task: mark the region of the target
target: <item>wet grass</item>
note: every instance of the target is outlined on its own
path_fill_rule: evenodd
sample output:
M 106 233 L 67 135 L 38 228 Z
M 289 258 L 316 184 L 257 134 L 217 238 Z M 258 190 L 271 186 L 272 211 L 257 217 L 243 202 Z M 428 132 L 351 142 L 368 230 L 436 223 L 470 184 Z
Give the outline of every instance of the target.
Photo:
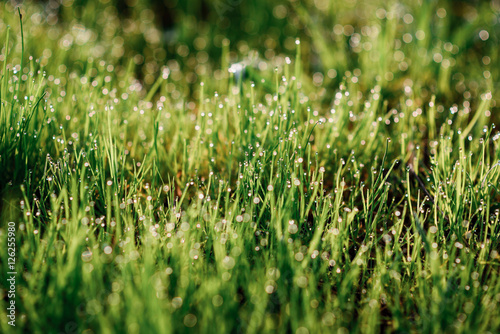
M 245 56 L 246 78 L 232 62 L 232 44 L 224 40 L 218 57 L 194 80 L 184 78 L 190 67 L 179 60 L 157 69 L 154 80 L 138 79 L 136 64 L 104 55 L 70 62 L 75 50 L 56 49 L 70 37 L 51 42 L 52 58 L 42 58 L 29 32 L 52 27 L 24 22 L 25 45 L 13 12 L 1 18 L 13 26 L 0 25 L 5 44 L 2 49 L 0 143 L 1 248 L 6 249 L 7 221 L 16 222 L 17 320 L 15 329 L 2 320 L 2 332 L 64 333 L 275 332 L 291 333 L 348 332 L 497 332 L 500 328 L 499 234 L 500 230 L 500 134 L 492 122 L 497 118 L 496 69 L 497 46 L 469 52 L 467 57 L 453 52 L 455 45 L 461 51 L 474 35 L 475 42 L 497 39 L 496 22 L 486 38 L 481 26 L 489 16 L 482 6 L 466 30 L 440 32 L 441 45 L 450 64 L 444 67 L 435 43 L 418 46 L 434 54 L 433 58 L 421 57 L 409 42 L 406 59 L 390 48 L 402 20 L 426 28 L 435 7 L 429 6 L 410 19 L 397 11 L 375 12 L 369 18 L 387 23 L 383 34 L 358 34 L 379 43 L 371 46 L 388 58 L 386 63 L 371 60 L 373 48 L 359 54 L 359 64 L 350 63 L 359 43 L 345 40 L 351 49 L 319 50 L 326 70 L 311 71 L 304 42 L 294 39 L 293 52 L 268 59 Z M 310 17 L 311 11 L 294 4 L 290 9 L 312 28 L 318 47 L 328 47 L 319 21 Z M 7 277 L 7 254 L 2 251 L 2 287 Z M 8 299 L 3 289 L 0 314 L 5 320 Z M 452 85 L 451 73 L 462 73 L 461 85 Z M 77 48 L 104 41 L 90 38 Z M 345 71 L 338 85 L 332 80 Z M 483 65 L 471 67 L 478 56 Z M 439 34 L 422 30 L 425 37 Z

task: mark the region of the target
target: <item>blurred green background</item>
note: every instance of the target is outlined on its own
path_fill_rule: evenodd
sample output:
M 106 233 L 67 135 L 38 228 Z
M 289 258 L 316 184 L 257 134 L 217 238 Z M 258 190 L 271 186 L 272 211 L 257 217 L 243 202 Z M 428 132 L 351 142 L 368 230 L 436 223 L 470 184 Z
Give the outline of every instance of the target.
M 136 76 L 146 88 L 152 85 L 163 69 L 167 68 L 176 87 L 171 89 L 175 97 L 183 99 L 195 96 L 199 83 L 208 77 L 225 75 L 228 64 L 246 59 L 253 50 L 259 51 L 258 68 L 262 70 L 283 65 L 287 56 L 295 57 L 297 37 L 301 39 L 303 64 L 308 78 L 304 84 L 312 93 L 310 98 L 328 104 L 332 98 L 332 91 L 343 82 L 362 94 L 379 84 L 384 98 L 396 104 L 410 94 L 416 105 L 424 105 L 434 93 L 444 104 L 461 103 L 489 90 L 493 92 L 494 100 L 498 100 L 499 73 L 498 50 L 500 1 L 351 1 L 310 0 L 306 1 L 246 0 L 193 0 L 187 1 L 165 0 L 60 0 L 38 1 L 29 0 L 22 3 L 25 16 L 25 34 L 27 53 L 39 59 L 49 73 L 69 71 L 85 71 L 89 60 L 103 60 L 113 65 L 112 72 L 119 76 L 130 66 L 135 66 Z M 18 24 L 14 9 L 19 1 L 7 1 L 1 5 L 0 33 L 4 35 L 7 24 L 17 29 Z M 11 44 L 20 49 L 20 44 L 11 39 Z

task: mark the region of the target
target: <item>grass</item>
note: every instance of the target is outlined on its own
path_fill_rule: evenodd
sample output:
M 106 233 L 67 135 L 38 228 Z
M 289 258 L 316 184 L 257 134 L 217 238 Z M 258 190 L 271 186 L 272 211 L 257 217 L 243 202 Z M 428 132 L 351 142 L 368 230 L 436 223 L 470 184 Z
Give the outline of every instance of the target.
M 449 2 L 438 3 L 450 12 L 447 18 L 435 18 L 436 6 L 426 3 L 420 12 L 405 2 L 385 12 L 374 12 L 352 23 L 355 31 L 370 22 L 382 29 L 380 34 L 357 34 L 373 45 L 357 52 L 356 36 L 336 35 L 333 50 L 325 36 L 329 22 L 340 22 L 331 4 L 319 20 L 310 4 L 285 4 L 308 27 L 295 33 L 302 38 L 287 52 L 285 36 L 282 42 L 283 55 L 253 59 L 258 69 L 248 67 L 249 80 L 227 70 L 238 52 L 227 39 L 203 52 L 213 57 L 192 81 L 189 74 L 197 70 L 178 40 L 176 58 L 150 72 L 133 61 L 127 63 L 125 53 L 133 52 L 135 40 L 118 43 L 119 30 L 93 38 L 91 29 L 64 34 L 64 29 L 86 20 L 107 1 L 87 1 L 78 9 L 70 5 L 62 7 L 60 23 L 36 23 L 37 3 L 24 16 L 24 37 L 13 7 L 5 4 L 0 32 L 6 42 L 1 54 L 0 167 L 5 175 L 0 183 L 2 249 L 7 249 L 7 222 L 16 221 L 17 320 L 15 329 L 2 320 L 2 332 L 64 333 L 275 332 L 293 333 L 346 332 L 497 332 L 500 328 L 499 234 L 500 230 L 500 135 L 492 122 L 498 118 L 496 86 L 498 82 L 498 24 L 488 20 L 499 8 L 480 5 L 474 19 L 454 20 Z M 428 38 L 396 48 L 394 41 L 405 35 L 403 6 L 414 15 L 408 28 L 414 38 L 419 27 Z M 110 2 L 94 22 L 120 20 Z M 89 57 L 88 50 L 115 41 L 100 57 Z M 33 37 L 52 33 L 58 28 L 58 38 L 37 44 Z M 0 280 L 7 280 L 7 254 L 2 252 Z M 196 27 L 180 23 L 175 28 L 190 37 Z M 0 317 L 7 318 L 6 290 L 2 290 Z M 490 34 L 484 45 L 478 34 L 486 25 Z M 218 36 L 220 27 L 215 24 L 204 36 Z M 122 56 L 107 55 L 118 45 L 123 48 Z M 58 48 L 72 37 L 76 46 Z M 373 52 L 384 55 L 386 61 L 373 60 Z M 130 17 L 143 13 L 137 4 Z M 82 12 L 71 22 L 72 10 Z M 241 15 L 236 7 L 226 15 Z M 317 55 L 321 60 L 322 68 L 312 60 Z M 216 21 L 214 8 L 207 20 Z M 456 65 L 443 66 L 443 58 Z M 318 54 L 308 50 L 315 43 Z M 204 60 L 200 49 L 195 59 Z M 145 25 L 156 24 L 141 17 Z M 340 12 L 354 9 L 340 6 Z

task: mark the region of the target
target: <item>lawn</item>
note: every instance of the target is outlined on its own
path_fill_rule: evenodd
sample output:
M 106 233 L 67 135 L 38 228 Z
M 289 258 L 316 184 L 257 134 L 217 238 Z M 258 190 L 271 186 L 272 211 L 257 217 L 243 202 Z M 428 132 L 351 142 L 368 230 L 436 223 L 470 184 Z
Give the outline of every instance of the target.
M 494 127 L 500 120 L 500 1 L 268 0 L 59 0 L 0 3 L 0 249 L 0 332 L 5 333 L 388 333 L 496 333 L 500 331 L 500 132 Z

